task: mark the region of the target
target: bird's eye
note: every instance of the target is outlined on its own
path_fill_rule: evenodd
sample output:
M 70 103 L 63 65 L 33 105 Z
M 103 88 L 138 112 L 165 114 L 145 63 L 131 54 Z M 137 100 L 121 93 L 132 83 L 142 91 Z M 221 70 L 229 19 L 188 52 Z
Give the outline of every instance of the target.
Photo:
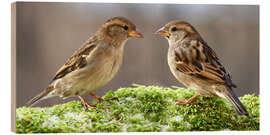
M 125 30 L 128 30 L 129 27 L 125 25 L 126 26 L 123 26 L 124 31 Z
M 171 30 L 172 31 L 176 31 L 178 29 L 176 27 L 172 27 Z

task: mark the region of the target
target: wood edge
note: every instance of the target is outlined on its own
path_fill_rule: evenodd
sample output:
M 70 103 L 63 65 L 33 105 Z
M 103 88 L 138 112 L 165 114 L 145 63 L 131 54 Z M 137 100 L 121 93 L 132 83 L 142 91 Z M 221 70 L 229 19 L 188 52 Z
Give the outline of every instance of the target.
M 14 3 L 11 3 L 11 131 L 16 133 L 16 27 L 17 23 L 16 16 L 17 13 L 16 6 L 17 5 L 16 2 L 12 2 Z

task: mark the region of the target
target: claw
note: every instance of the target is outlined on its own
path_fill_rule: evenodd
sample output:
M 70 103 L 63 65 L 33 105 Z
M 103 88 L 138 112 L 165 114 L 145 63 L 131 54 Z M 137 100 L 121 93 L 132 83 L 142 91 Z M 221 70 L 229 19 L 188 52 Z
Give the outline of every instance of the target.
M 88 109 L 88 108 L 92 108 L 95 109 L 96 107 L 96 106 L 88 103 L 84 98 L 79 95 L 77 95 L 81 101 L 81 102 L 83 105 L 86 112 Z
M 111 98 L 104 100 L 106 101 L 115 100 L 119 101 L 117 97 L 113 97 Z
M 193 105 L 199 104 L 197 102 L 193 102 L 194 100 L 200 96 L 200 94 L 196 94 L 196 95 L 192 97 L 189 99 L 185 99 L 184 101 L 177 99 L 176 98 L 176 102 L 179 102 L 177 103 L 181 105 L 190 104 L 195 104 Z
M 192 104 L 196 105 L 200 103 L 195 102 L 191 102 L 188 100 L 179 100 L 177 99 L 174 101 L 178 102 L 179 105 Z
M 118 98 L 114 97 L 113 97 L 109 99 L 104 100 L 104 99 L 98 96 L 93 93 L 90 93 L 90 97 L 91 96 L 96 99 L 100 102 L 106 101 L 107 102 L 111 100 L 117 100 L 118 102 Z

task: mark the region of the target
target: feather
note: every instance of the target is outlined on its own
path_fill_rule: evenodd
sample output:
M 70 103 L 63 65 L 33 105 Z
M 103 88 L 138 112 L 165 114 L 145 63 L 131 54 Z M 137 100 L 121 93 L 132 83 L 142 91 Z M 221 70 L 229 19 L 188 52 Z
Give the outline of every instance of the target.
M 56 80 L 65 76 L 73 71 L 77 70 L 86 66 L 87 64 L 85 56 L 89 55 L 94 49 L 96 47 L 96 43 L 95 43 L 97 39 L 96 37 L 92 37 L 86 42 L 84 46 L 83 46 L 71 56 L 68 60 L 57 72 L 55 76 L 52 80 L 51 82 L 55 81 Z
M 230 87 L 235 87 L 231 80 L 229 73 L 228 73 L 220 62 L 215 52 L 200 38 L 198 39 L 186 39 L 191 41 L 188 42 L 184 40 L 181 45 L 175 48 L 174 53 L 175 51 L 175 64 L 177 68 L 177 70 L 183 73 L 196 76 L 200 78 L 208 79 L 217 83 L 225 84 Z

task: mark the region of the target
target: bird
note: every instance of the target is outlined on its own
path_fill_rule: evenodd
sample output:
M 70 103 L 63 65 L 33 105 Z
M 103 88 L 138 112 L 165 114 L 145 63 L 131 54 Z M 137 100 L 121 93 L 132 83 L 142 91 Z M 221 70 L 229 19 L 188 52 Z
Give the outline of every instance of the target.
M 81 96 L 87 93 L 100 101 L 104 101 L 102 98 L 94 94 L 93 92 L 103 86 L 111 80 L 117 73 L 119 69 L 122 62 L 123 56 L 124 47 L 128 39 L 135 38 L 143 38 L 142 34 L 136 30 L 136 26 L 131 21 L 124 17 L 117 16 L 109 19 L 98 29 L 94 35 L 89 37 L 87 41 L 76 51 L 56 73 L 54 77 L 51 81 L 47 88 L 45 89 L 39 94 L 27 102 L 25 106 L 30 107 L 42 100 L 57 96 L 64 99 L 69 97 L 76 96 L 79 98 L 85 109 L 90 107 L 95 108 L 95 106 L 89 103 Z
M 216 96 L 227 99 L 234 107 L 236 111 L 239 115 L 243 115 L 248 116 L 248 112 L 236 95 L 233 89 L 237 87 L 232 81 L 230 73 L 228 72 L 222 64 L 221 61 L 213 49 L 203 39 L 199 33 L 190 23 L 183 21 L 176 20 L 168 23 L 155 32 L 157 34 L 166 38 L 169 44 L 169 47 L 167 55 L 168 63 L 170 69 L 175 78 L 186 87 L 192 89 L 197 93 L 192 97 L 184 101 L 176 100 L 180 105 L 189 104 L 196 104 L 194 100 L 200 96 Z

